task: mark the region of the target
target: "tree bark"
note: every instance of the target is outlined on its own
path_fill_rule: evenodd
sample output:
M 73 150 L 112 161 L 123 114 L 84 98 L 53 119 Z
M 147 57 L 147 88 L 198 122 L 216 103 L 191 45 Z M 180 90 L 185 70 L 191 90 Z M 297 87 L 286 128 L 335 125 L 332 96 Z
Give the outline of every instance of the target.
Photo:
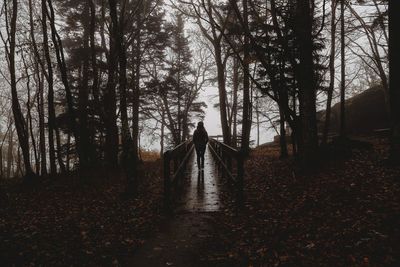
M 317 159 L 318 149 L 317 121 L 316 118 L 316 79 L 314 71 L 313 54 L 312 19 L 311 5 L 310 0 L 306 0 L 297 2 L 297 21 L 296 34 L 298 45 L 300 64 L 297 75 L 299 91 L 300 108 L 301 144 L 298 144 L 299 152 L 304 167 L 312 167 L 315 163 Z
M 66 146 L 67 144 L 66 151 L 66 171 L 69 172 L 70 170 L 70 151 L 71 139 L 71 135 L 68 131 L 67 136 L 67 142 Z
M 331 43 L 329 63 L 330 81 L 328 90 L 327 95 L 327 102 L 325 116 L 325 120 L 322 140 L 322 144 L 327 144 L 327 141 L 330 127 L 331 111 L 331 107 L 334 89 L 335 83 L 335 63 L 336 41 L 336 7 L 337 3 L 336 0 L 332 0 L 331 9 Z
M 104 101 L 104 107 L 105 135 L 105 160 L 107 165 L 111 168 L 115 168 L 118 166 L 119 140 L 117 123 L 116 106 L 116 75 L 118 63 L 118 52 L 116 49 L 117 36 L 116 33 L 118 26 L 115 21 L 110 24 L 109 47 L 109 51 L 107 59 L 108 69 L 107 67 L 108 75 L 106 89 L 103 97 Z M 111 0 L 109 1 L 110 11 L 110 15 L 112 10 L 116 17 L 116 5 L 115 1 Z
M 10 178 L 11 176 L 12 171 L 13 153 L 13 145 L 14 139 L 13 141 L 14 130 L 12 126 L 11 127 L 9 131 L 8 145 L 7 152 L 7 161 L 6 174 L 6 178 Z
M 280 156 L 281 158 L 285 158 L 288 156 L 287 143 L 286 136 L 285 121 L 285 117 L 282 108 L 279 108 L 280 120 Z
M 25 73 L 27 77 L 26 85 L 27 89 L 27 97 L 28 97 L 26 105 L 27 111 L 27 120 L 26 124 L 29 129 L 30 139 L 31 137 L 31 142 L 33 150 L 33 154 L 35 161 L 35 172 L 38 173 L 40 169 L 40 165 L 39 163 L 37 150 L 35 138 L 33 130 L 32 115 L 32 109 L 33 103 L 32 105 L 31 95 L 30 76 L 28 71 L 28 67 L 25 60 L 24 54 L 22 51 L 21 54 L 25 70 Z
M 55 120 L 54 97 L 54 91 L 53 87 L 54 85 L 53 70 L 49 48 L 48 42 L 47 23 L 47 13 L 46 0 L 42 0 L 41 3 L 42 24 L 43 40 L 43 48 L 46 61 L 47 69 L 48 96 L 47 98 L 48 102 L 48 136 L 49 152 L 50 174 L 55 174 L 57 171 L 55 157 L 54 138 Z
M 87 0 L 82 14 L 83 24 L 83 51 L 82 74 L 82 82 L 79 88 L 78 108 L 79 126 L 79 134 L 80 146 L 78 147 L 79 161 L 80 168 L 84 169 L 88 168 L 91 161 L 91 148 L 89 136 L 88 126 L 88 118 L 89 76 L 89 59 L 90 55 L 89 46 L 90 22 L 90 15 L 89 11 L 90 5 L 91 0 Z
M 90 10 L 90 40 L 91 56 L 91 60 L 93 76 L 92 92 L 95 104 L 96 110 L 100 109 L 100 103 L 99 86 L 98 69 L 97 62 L 96 43 L 95 39 L 96 21 L 96 7 L 94 1 L 95 0 L 89 0 Z
M 341 91 L 340 98 L 341 96 L 340 109 L 340 136 L 345 138 L 346 134 L 346 125 L 345 106 L 345 84 L 346 80 L 345 71 L 345 29 L 344 12 L 344 7 L 345 9 L 344 1 L 346 0 L 341 0 Z
M 296 128 L 293 128 L 291 125 L 291 133 L 292 149 L 292 153 L 295 157 L 296 156 L 298 151 L 298 147 L 297 136 L 296 137 L 295 132 Z M 294 112 L 294 123 L 296 126 L 298 118 L 297 113 L 297 107 L 296 103 L 297 99 L 296 96 L 296 92 L 294 89 L 293 92 L 291 96 L 292 108 Z M 295 84 L 295 79 L 293 79 L 293 88 Z
M 76 120 L 76 116 L 75 111 L 71 89 L 69 83 L 68 76 L 67 67 L 64 54 L 64 51 L 61 39 L 57 31 L 55 24 L 55 17 L 53 5 L 51 0 L 47 0 L 48 5 L 48 9 L 46 9 L 46 14 L 49 19 L 51 30 L 52 41 L 56 52 L 56 56 L 59 69 L 61 75 L 61 79 L 65 89 L 67 104 L 67 108 L 70 125 L 73 134 L 75 139 L 75 145 L 78 152 L 79 150 L 80 142 L 79 137 Z
M 400 43 L 397 38 L 394 37 L 396 33 L 395 32 L 396 26 L 394 17 L 399 15 L 400 7 L 400 2 L 396 0 L 389 0 L 389 63 L 390 95 L 390 106 L 392 126 L 391 129 L 391 143 L 389 160 L 396 164 L 400 164 L 400 84 L 398 75 L 396 73 L 400 68 L 400 60 L 398 50 Z
M 221 128 L 222 128 L 223 139 L 224 143 L 230 145 L 232 141 L 228 118 L 227 105 L 226 83 L 225 78 L 225 67 L 222 56 L 222 41 L 223 33 L 217 34 L 216 24 L 213 13 L 214 8 L 211 2 L 211 0 L 203 1 L 203 9 L 207 14 L 208 18 L 208 22 L 211 28 L 211 36 L 204 27 L 201 22 L 201 18 L 196 19 L 201 31 L 205 37 L 209 40 L 213 47 L 214 51 L 214 57 L 217 69 L 217 79 L 219 96 Z
M 164 140 L 165 132 L 164 134 L 165 124 L 165 112 L 163 108 L 162 113 L 161 121 L 160 138 L 160 156 L 162 157 L 164 153 Z
M 243 65 L 243 109 L 242 128 L 241 149 L 247 153 L 249 149 L 250 136 L 251 126 L 251 122 L 250 115 L 251 117 L 250 108 L 251 108 L 250 101 L 250 82 L 249 63 L 250 59 L 249 46 L 249 39 L 247 35 L 248 34 L 244 34 L 243 51 L 244 54 Z M 248 13 L 247 0 L 242 0 L 243 10 L 243 20 L 246 25 L 248 25 Z
M 233 61 L 233 93 L 232 110 L 231 114 L 232 118 L 232 143 L 234 147 L 237 147 L 237 114 L 238 106 L 237 108 L 238 102 L 238 98 L 239 78 L 239 65 L 236 58 L 234 58 Z
M 260 144 L 260 123 L 261 125 L 260 118 L 260 112 L 259 101 L 260 101 L 258 93 L 256 93 L 255 100 L 255 104 L 254 109 L 256 117 L 256 121 L 257 135 L 257 148 Z M 254 104 L 254 101 L 253 102 Z
M 132 80 L 133 84 L 132 114 L 132 135 L 133 147 L 132 151 L 133 157 L 133 162 L 132 162 L 136 175 L 138 169 L 140 148 L 139 147 L 139 140 L 140 136 L 139 129 L 139 121 L 140 89 L 140 70 L 142 62 L 142 54 L 141 47 L 142 43 L 141 30 L 138 26 L 136 34 L 136 44 L 132 51 L 135 51 L 134 62 L 132 73 L 134 73 L 134 76 Z M 140 25 L 142 18 L 143 6 L 140 6 L 137 12 L 136 20 L 136 24 Z
M 135 166 L 135 162 L 132 162 L 132 137 L 129 129 L 129 125 L 127 107 L 127 67 L 126 50 L 124 36 L 124 30 L 125 18 L 124 14 L 125 10 L 125 4 L 122 5 L 119 18 L 117 12 L 117 5 L 115 0 L 109 0 L 111 22 L 112 24 L 114 38 L 116 41 L 116 51 L 118 56 L 119 70 L 119 81 L 120 103 L 120 108 L 122 128 L 121 130 L 122 140 L 122 165 L 126 173 L 127 181 L 127 191 L 132 194 L 136 193 L 136 179 Z
M 38 84 L 39 82 L 38 89 L 39 91 L 37 97 L 38 112 L 39 120 L 39 145 L 41 164 L 41 169 L 40 173 L 43 177 L 47 175 L 47 160 L 46 147 L 45 128 L 44 107 L 44 75 L 43 71 L 39 73 L 40 72 L 38 64 L 37 65 L 37 72 L 38 70 L 37 76 Z
M 11 86 L 12 104 L 12 109 L 19 142 L 22 151 L 25 169 L 25 180 L 29 181 L 34 177 L 34 173 L 31 167 L 30 161 L 29 148 L 29 140 L 27 128 L 21 109 L 18 96 L 17 89 L 17 85 L 15 63 L 16 34 L 16 24 L 18 12 L 18 0 L 12 0 L 12 12 L 11 16 L 10 27 L 9 28 L 7 24 L 7 31 L 9 39 L 9 45 L 7 54 L 9 62 L 10 82 Z M 7 5 L 4 7 L 7 9 Z
M 44 106 L 44 84 L 45 76 L 48 77 L 38 49 L 35 36 L 34 29 L 33 9 L 32 0 L 29 0 L 29 11 L 30 31 L 30 35 L 35 57 L 36 82 L 38 86 L 37 100 L 37 106 L 39 125 L 39 140 L 40 162 L 40 173 L 43 177 L 47 175 L 47 165 L 46 146 L 45 129 Z
M 55 127 L 56 145 L 57 146 L 56 153 L 57 157 L 57 161 L 59 165 L 61 173 L 65 173 L 66 170 L 61 151 L 61 140 L 60 131 L 58 127 Z
M 41 149 L 40 147 L 41 153 L 41 174 L 46 176 L 47 174 L 47 159 L 46 146 L 45 129 L 45 125 L 44 104 L 44 75 L 42 75 L 41 84 L 39 85 L 40 87 L 40 100 L 39 98 L 40 104 L 40 112 L 39 117 L 40 123 L 39 121 L 40 133 L 40 139 L 41 145 L 40 143 Z
M 226 95 L 225 72 L 225 67 L 222 61 L 222 53 L 220 43 L 214 43 L 215 57 L 217 68 L 217 76 L 219 96 L 220 110 L 220 117 L 224 143 L 230 145 L 231 143 L 231 138 L 230 131 L 228 123 L 227 108 L 226 99 Z

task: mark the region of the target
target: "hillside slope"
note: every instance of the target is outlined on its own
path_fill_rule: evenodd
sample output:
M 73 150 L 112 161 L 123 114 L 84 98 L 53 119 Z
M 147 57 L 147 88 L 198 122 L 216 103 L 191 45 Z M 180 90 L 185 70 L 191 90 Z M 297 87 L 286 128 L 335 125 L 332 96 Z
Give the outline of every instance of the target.
M 367 133 L 377 129 L 388 128 L 390 124 L 389 115 L 386 109 L 384 96 L 382 90 L 378 85 L 369 89 L 360 94 L 357 95 L 346 100 L 346 130 L 348 134 L 358 134 Z M 339 132 L 340 122 L 340 103 L 336 103 L 332 108 L 331 123 L 331 132 Z M 325 120 L 325 111 L 319 112 L 320 131 L 322 132 L 323 123 Z

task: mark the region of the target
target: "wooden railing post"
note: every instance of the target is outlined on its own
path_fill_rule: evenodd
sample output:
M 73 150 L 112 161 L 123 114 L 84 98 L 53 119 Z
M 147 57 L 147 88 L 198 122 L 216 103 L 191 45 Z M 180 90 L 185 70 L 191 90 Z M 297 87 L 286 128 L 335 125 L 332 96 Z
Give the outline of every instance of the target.
M 223 143 L 219 142 L 214 139 L 210 139 L 210 147 L 211 151 L 215 157 L 218 167 L 218 171 L 222 177 L 228 177 L 230 181 L 234 184 L 234 186 L 236 193 L 238 204 L 241 205 L 244 203 L 244 164 L 249 152 L 245 150 L 241 149 L 239 150 Z M 236 168 L 234 168 L 233 161 L 237 162 L 236 163 Z M 236 176 L 234 173 L 236 170 Z
M 167 212 L 170 213 L 174 198 L 173 196 L 177 191 L 176 189 L 182 184 L 183 178 L 185 174 L 185 170 L 187 162 L 190 157 L 192 150 L 193 146 L 192 142 L 188 140 L 175 147 L 176 148 L 166 151 L 163 155 L 163 165 L 164 187 L 164 204 Z M 171 161 L 173 162 L 172 165 L 173 171 L 171 176 Z
M 170 207 L 170 196 L 171 190 L 170 171 L 170 162 L 169 151 L 166 151 L 163 156 L 163 163 L 164 183 L 164 205 L 167 211 Z

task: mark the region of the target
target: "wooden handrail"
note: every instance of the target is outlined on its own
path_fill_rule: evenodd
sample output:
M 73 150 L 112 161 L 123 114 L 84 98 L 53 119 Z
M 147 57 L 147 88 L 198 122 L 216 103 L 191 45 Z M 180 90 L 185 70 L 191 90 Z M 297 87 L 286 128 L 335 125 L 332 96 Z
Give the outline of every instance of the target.
M 209 147 L 212 153 L 216 159 L 218 164 L 227 176 L 236 187 L 238 192 L 238 196 L 240 200 L 242 199 L 243 191 L 244 162 L 246 153 L 238 149 L 236 149 L 228 145 L 218 141 L 214 139 L 209 139 Z M 232 160 L 236 160 L 236 174 L 233 173 Z
M 193 143 L 187 152 L 181 163 L 178 168 L 176 172 L 175 172 L 171 181 L 174 185 L 175 184 L 180 175 L 186 166 L 186 164 L 190 156 L 194 149 L 194 146 Z
M 240 153 L 240 151 L 239 150 L 232 147 L 224 143 L 220 142 L 217 141 L 225 152 L 226 153 L 227 153 L 233 157 L 237 157 Z
M 183 142 L 174 148 L 163 153 L 163 165 L 164 187 L 164 200 L 166 208 L 169 210 L 171 202 L 171 191 L 175 189 L 174 187 L 178 184 L 179 180 L 183 177 L 183 172 L 186 166 L 188 160 L 190 156 L 194 149 L 194 145 L 191 139 Z M 173 172 L 171 176 L 171 160 L 173 163 Z

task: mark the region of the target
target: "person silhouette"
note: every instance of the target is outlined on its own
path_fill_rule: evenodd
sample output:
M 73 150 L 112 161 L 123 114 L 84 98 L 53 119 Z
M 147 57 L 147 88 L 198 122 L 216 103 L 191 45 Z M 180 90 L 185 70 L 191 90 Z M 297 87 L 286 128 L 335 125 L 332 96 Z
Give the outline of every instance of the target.
M 194 131 L 193 138 L 193 142 L 195 146 L 197 158 L 197 162 L 198 168 L 199 170 L 204 169 L 204 155 L 207 143 L 208 143 L 208 134 L 204 127 L 204 126 L 203 122 L 199 121 L 197 125 L 197 129 Z

